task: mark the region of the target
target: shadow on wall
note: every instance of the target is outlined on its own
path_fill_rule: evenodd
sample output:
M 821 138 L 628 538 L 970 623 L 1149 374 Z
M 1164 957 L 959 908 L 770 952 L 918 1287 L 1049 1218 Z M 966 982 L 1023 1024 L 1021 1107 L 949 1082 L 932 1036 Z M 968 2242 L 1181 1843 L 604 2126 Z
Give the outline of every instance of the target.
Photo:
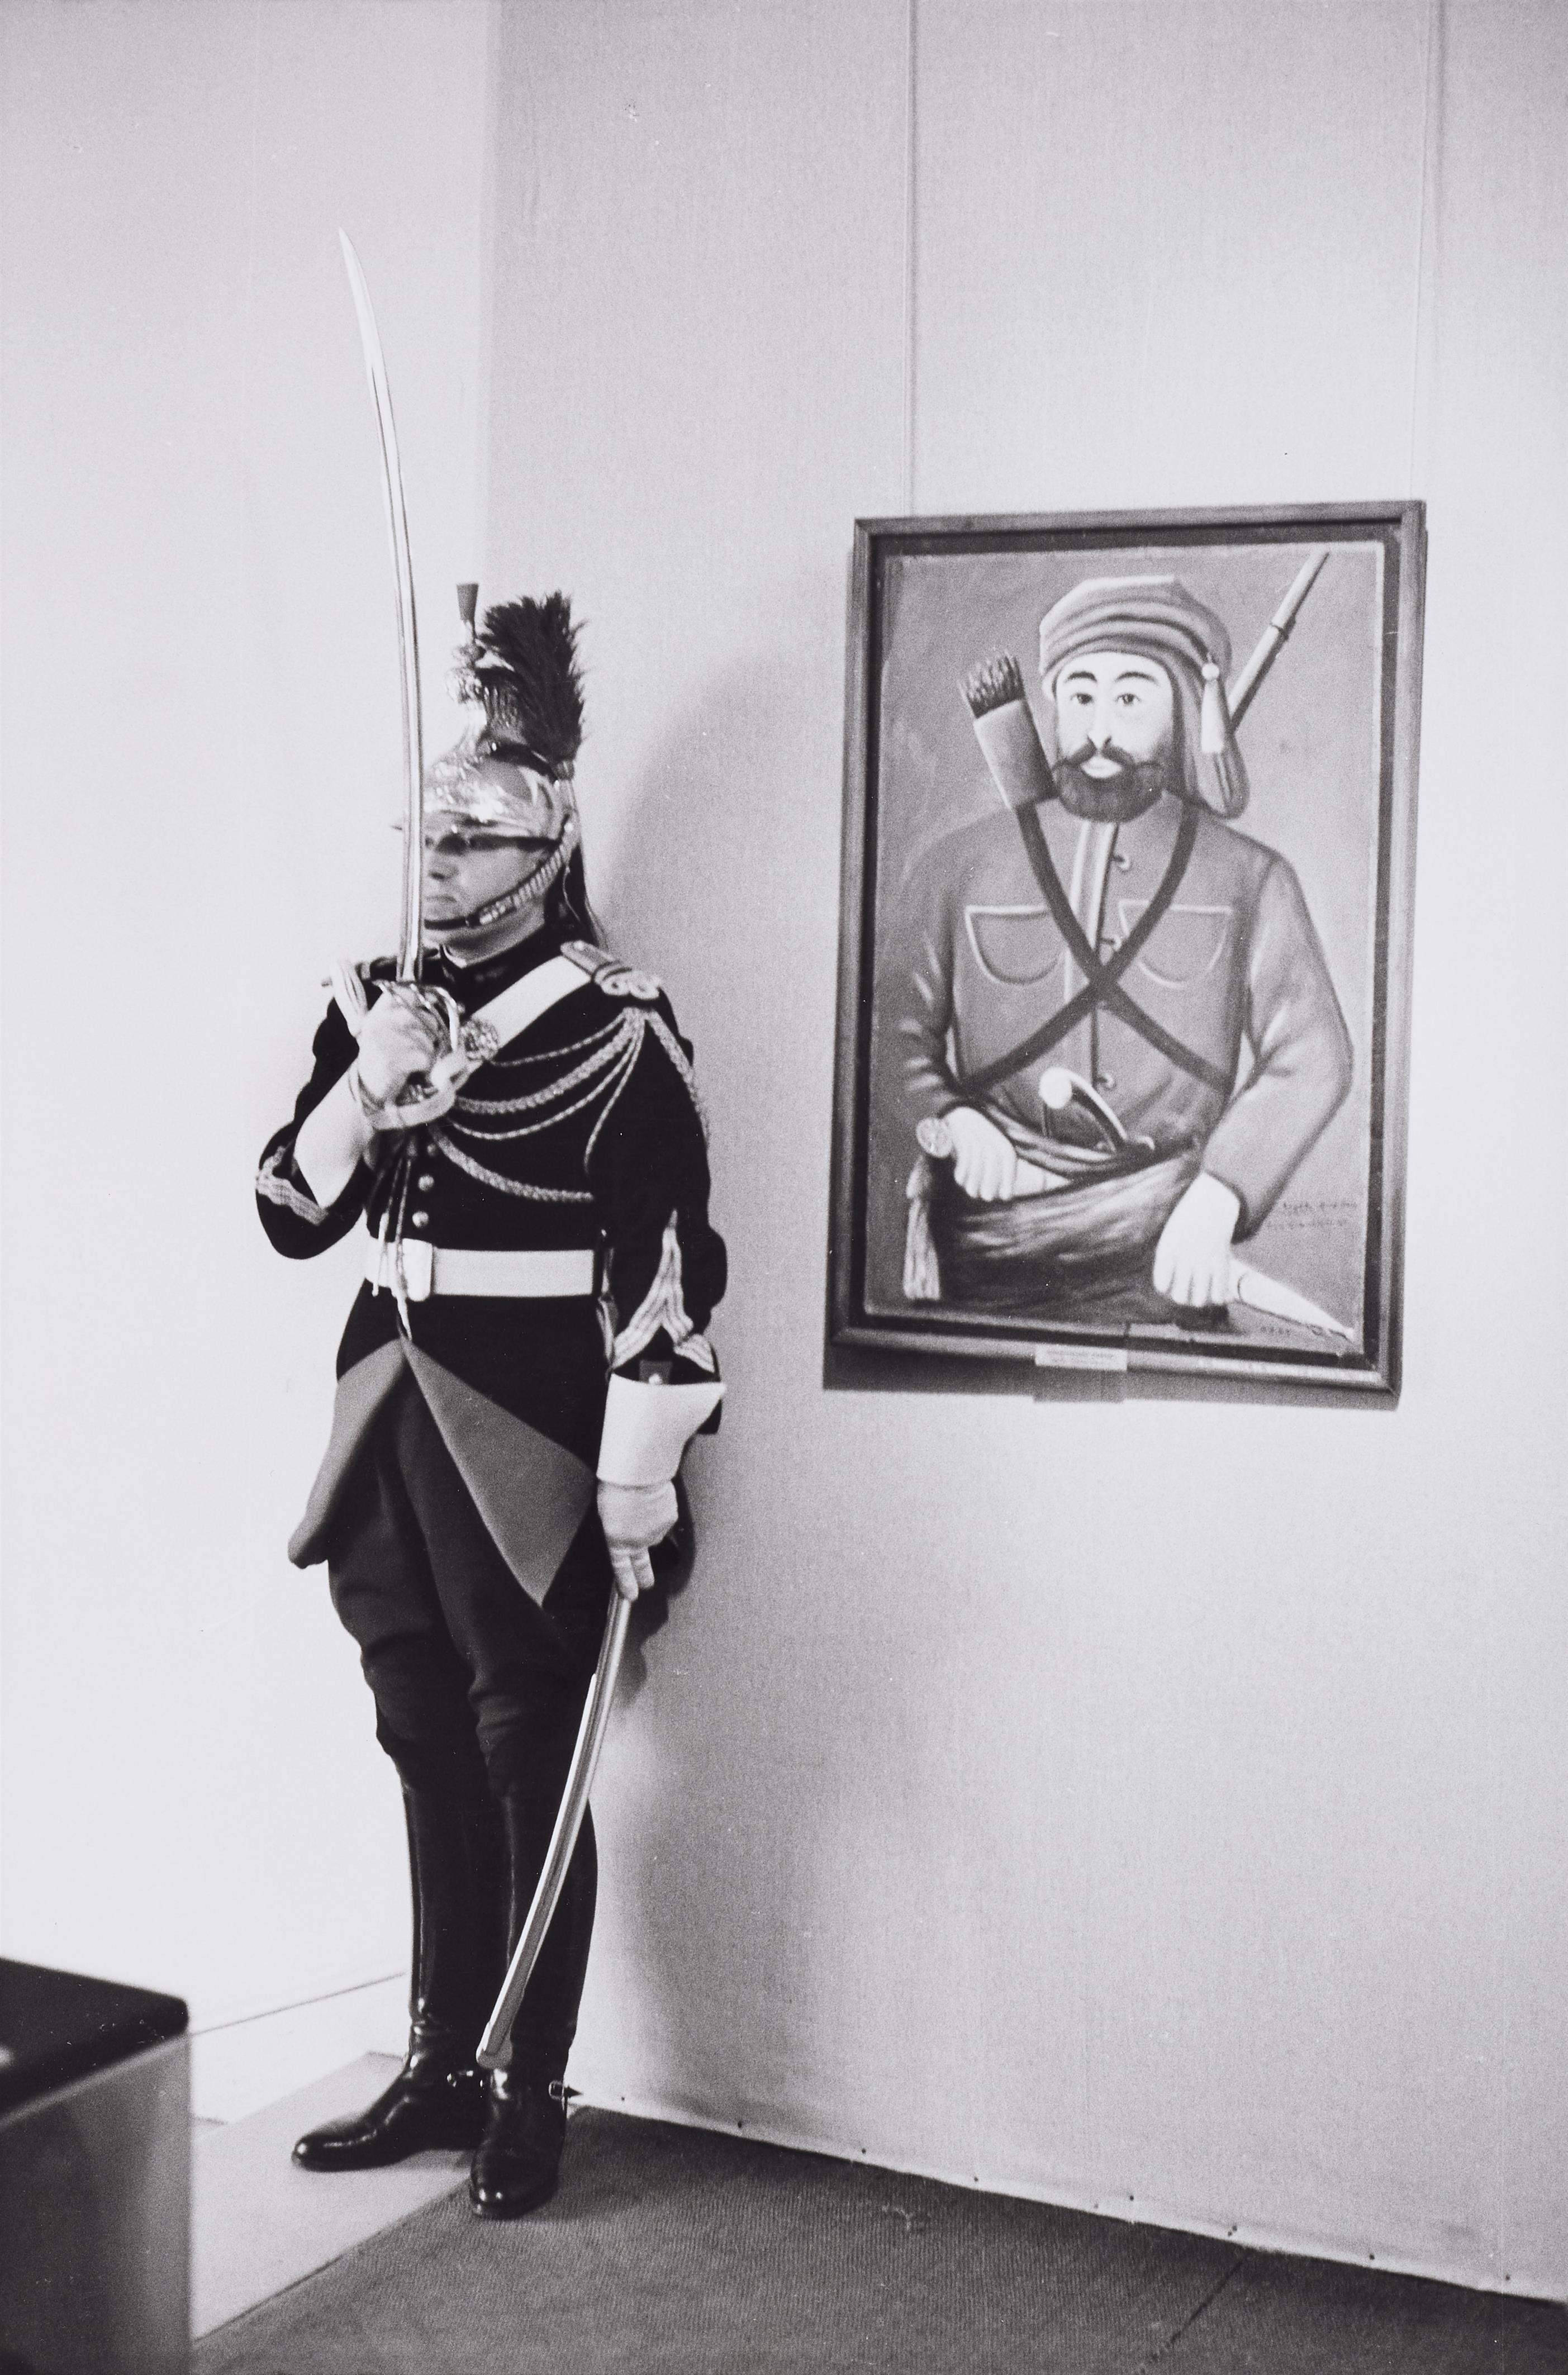
M 678 1014 L 696 1005 L 704 1010 L 710 1035 L 698 1050 L 701 1065 L 757 1079 L 754 995 L 788 1010 L 813 963 L 827 963 L 819 994 L 831 1025 L 838 867 L 838 780 L 811 782 L 821 736 L 785 651 L 774 643 L 725 667 L 674 718 L 643 763 L 631 798 L 609 902 L 633 954 L 668 960 Z M 723 1148 L 734 1146 L 737 1124 L 726 1112 Z
M 831 1118 L 839 846 L 838 681 L 842 665 L 836 586 L 831 609 L 819 577 L 774 590 L 766 636 L 712 675 L 675 714 L 643 762 L 629 800 L 607 896 L 611 939 L 668 980 L 681 1029 L 695 1042 L 698 1082 L 713 1117 L 713 1219 L 731 1247 L 730 1291 L 715 1322 L 722 1362 L 752 1345 L 764 1353 L 753 1391 L 796 1341 L 819 1342 Z M 836 691 L 830 718 L 821 708 L 825 662 Z M 833 641 L 824 648 L 823 614 L 832 619 Z
M 713 1123 L 714 1221 L 730 1248 L 730 1289 L 713 1321 L 723 1368 L 734 1371 L 725 1332 L 739 1335 L 778 1234 L 769 1223 L 765 1181 L 785 1182 L 800 1140 L 801 1120 L 793 1097 L 780 1094 L 778 1060 L 792 1027 L 792 988 L 819 954 L 797 928 L 799 902 L 779 887 L 805 885 L 809 899 L 820 853 L 814 845 L 802 852 L 793 804 L 779 793 L 798 770 L 801 736 L 797 686 L 776 644 L 725 668 L 680 710 L 646 757 L 628 801 L 604 906 L 607 937 L 618 951 L 666 978 L 681 1030 L 694 1044 L 699 1086 Z M 622 1695 L 633 1705 L 647 1678 L 646 1645 L 659 1622 L 635 1631 L 623 1665 Z M 693 1461 L 697 1593 L 701 1593 L 707 1460 Z M 819 903 L 836 897 L 836 836 L 830 879 L 816 888 Z M 822 992 L 831 1010 L 831 970 Z
M 689 1462 L 699 1539 L 692 1583 L 660 1637 L 628 1655 L 628 1703 L 650 1678 L 701 1660 L 707 1687 L 719 1689 L 713 1722 L 692 1723 L 678 1681 L 668 1713 L 650 1696 L 658 1754 L 622 1771 L 635 1799 L 619 1889 L 625 1950 L 638 1974 L 639 2016 L 675 2097 L 710 2109 L 730 2102 L 723 2035 L 691 2031 L 690 1938 L 710 1938 L 713 1967 L 747 1972 L 772 1901 L 816 1892 L 808 1873 L 779 1869 L 780 1859 L 813 1854 L 736 1786 L 736 1727 L 768 1716 L 741 1703 L 745 1677 L 804 1650 L 790 1630 L 787 1600 L 725 1566 L 737 1556 L 789 1560 L 784 1541 L 751 1542 L 755 1507 L 734 1497 L 737 1437 L 779 1445 L 790 1433 L 790 1410 L 819 1392 L 837 931 L 843 603 L 836 570 L 769 588 L 762 631 L 690 686 L 642 752 L 621 808 L 616 857 L 602 878 L 605 921 L 612 944 L 666 980 L 713 1122 L 713 1220 L 730 1246 L 730 1288 L 713 1320 L 714 1341 L 736 1402 L 714 1446 Z M 793 2043 L 781 2027 L 774 2038 L 751 2036 L 749 2052 L 787 2070 Z M 788 1988 L 764 1991 L 776 2011 L 791 1997 Z M 694 1835 L 692 1807 L 713 1812 Z M 820 1772 L 817 1790 L 831 1796 L 835 1778 Z

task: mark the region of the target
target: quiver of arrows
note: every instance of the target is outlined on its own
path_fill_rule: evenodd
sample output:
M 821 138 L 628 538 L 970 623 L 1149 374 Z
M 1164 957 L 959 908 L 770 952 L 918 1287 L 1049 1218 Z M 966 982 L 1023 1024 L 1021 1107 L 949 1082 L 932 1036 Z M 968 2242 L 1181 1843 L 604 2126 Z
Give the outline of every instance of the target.
M 1011 653 L 994 654 L 966 672 L 961 687 L 973 716 L 976 736 L 997 789 L 1010 808 L 1020 809 L 1055 798 L 1055 787 L 1049 764 L 1025 693 L 1021 668 Z

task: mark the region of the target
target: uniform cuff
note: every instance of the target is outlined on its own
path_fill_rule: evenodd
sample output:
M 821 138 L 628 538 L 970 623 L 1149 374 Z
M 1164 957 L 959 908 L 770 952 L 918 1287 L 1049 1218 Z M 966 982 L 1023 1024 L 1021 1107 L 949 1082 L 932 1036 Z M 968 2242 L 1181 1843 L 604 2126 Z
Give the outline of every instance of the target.
M 723 1384 L 666 1384 L 637 1382 L 617 1375 L 610 1379 L 597 1468 L 598 1480 L 628 1486 L 666 1483 L 674 1476 L 688 1441 L 713 1413 L 725 1391 Z
M 293 1151 L 295 1164 L 312 1194 L 322 1206 L 331 1206 L 343 1192 L 376 1134 L 356 1101 L 347 1072 L 306 1117 L 296 1135 Z

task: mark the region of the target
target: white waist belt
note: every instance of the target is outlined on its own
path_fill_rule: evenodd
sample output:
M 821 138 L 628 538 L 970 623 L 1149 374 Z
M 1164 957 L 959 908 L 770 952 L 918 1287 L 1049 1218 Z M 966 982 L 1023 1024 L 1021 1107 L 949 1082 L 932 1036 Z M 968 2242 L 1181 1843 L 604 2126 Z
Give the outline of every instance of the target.
M 422 1301 L 433 1295 L 511 1298 L 589 1297 L 595 1293 L 595 1256 L 593 1249 L 504 1250 L 441 1247 L 406 1236 L 402 1243 L 401 1283 L 407 1300 Z M 371 1239 L 366 1247 L 364 1271 L 370 1283 L 391 1291 L 398 1281 L 398 1247 Z

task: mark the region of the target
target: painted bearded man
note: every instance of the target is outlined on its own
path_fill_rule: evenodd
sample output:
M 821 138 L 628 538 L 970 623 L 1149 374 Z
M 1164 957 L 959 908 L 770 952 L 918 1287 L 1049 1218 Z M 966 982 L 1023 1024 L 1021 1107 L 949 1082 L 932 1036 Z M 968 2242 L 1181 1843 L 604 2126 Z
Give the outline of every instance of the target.
M 301 2137 L 294 2158 L 310 2170 L 363 2169 L 429 2148 L 476 2148 L 469 2195 L 479 2216 L 519 2216 L 554 2188 L 566 2122 L 564 2077 L 586 1966 L 595 1898 L 595 1844 L 587 1820 L 501 2069 L 485 2081 L 475 2053 L 542 1869 L 612 1589 L 631 1597 L 667 1575 L 678 1530 L 675 1475 L 688 1436 L 715 1419 L 721 1388 L 703 1328 L 725 1286 L 725 1246 L 707 1223 L 708 1167 L 688 1047 L 659 985 L 604 951 L 587 903 L 572 784 L 583 704 L 569 604 L 559 595 L 492 609 L 462 652 L 454 689 L 472 703 L 470 732 L 427 776 L 423 996 L 400 990 L 389 962 L 343 970 L 292 1118 L 265 1148 L 256 1188 L 263 1226 L 280 1253 L 310 1257 L 360 1226 L 365 1273 L 341 1343 L 332 1442 L 289 1555 L 301 1566 L 325 1559 L 336 1611 L 359 1647 L 381 1742 L 402 1782 L 415 1911 L 410 2045 L 402 2070 L 366 2112 Z
M 983 819 L 943 840 L 916 869 L 890 998 L 905 1109 L 925 1151 L 911 1180 L 905 1294 L 1035 1316 L 1156 1321 L 1218 1317 L 1229 1300 L 1233 1244 L 1255 1233 L 1349 1091 L 1350 1041 L 1295 873 L 1280 856 L 1232 828 L 1249 790 L 1222 695 L 1232 651 L 1224 624 L 1173 576 L 1090 580 L 1063 597 L 1041 622 L 1042 728 L 1055 796 Z

